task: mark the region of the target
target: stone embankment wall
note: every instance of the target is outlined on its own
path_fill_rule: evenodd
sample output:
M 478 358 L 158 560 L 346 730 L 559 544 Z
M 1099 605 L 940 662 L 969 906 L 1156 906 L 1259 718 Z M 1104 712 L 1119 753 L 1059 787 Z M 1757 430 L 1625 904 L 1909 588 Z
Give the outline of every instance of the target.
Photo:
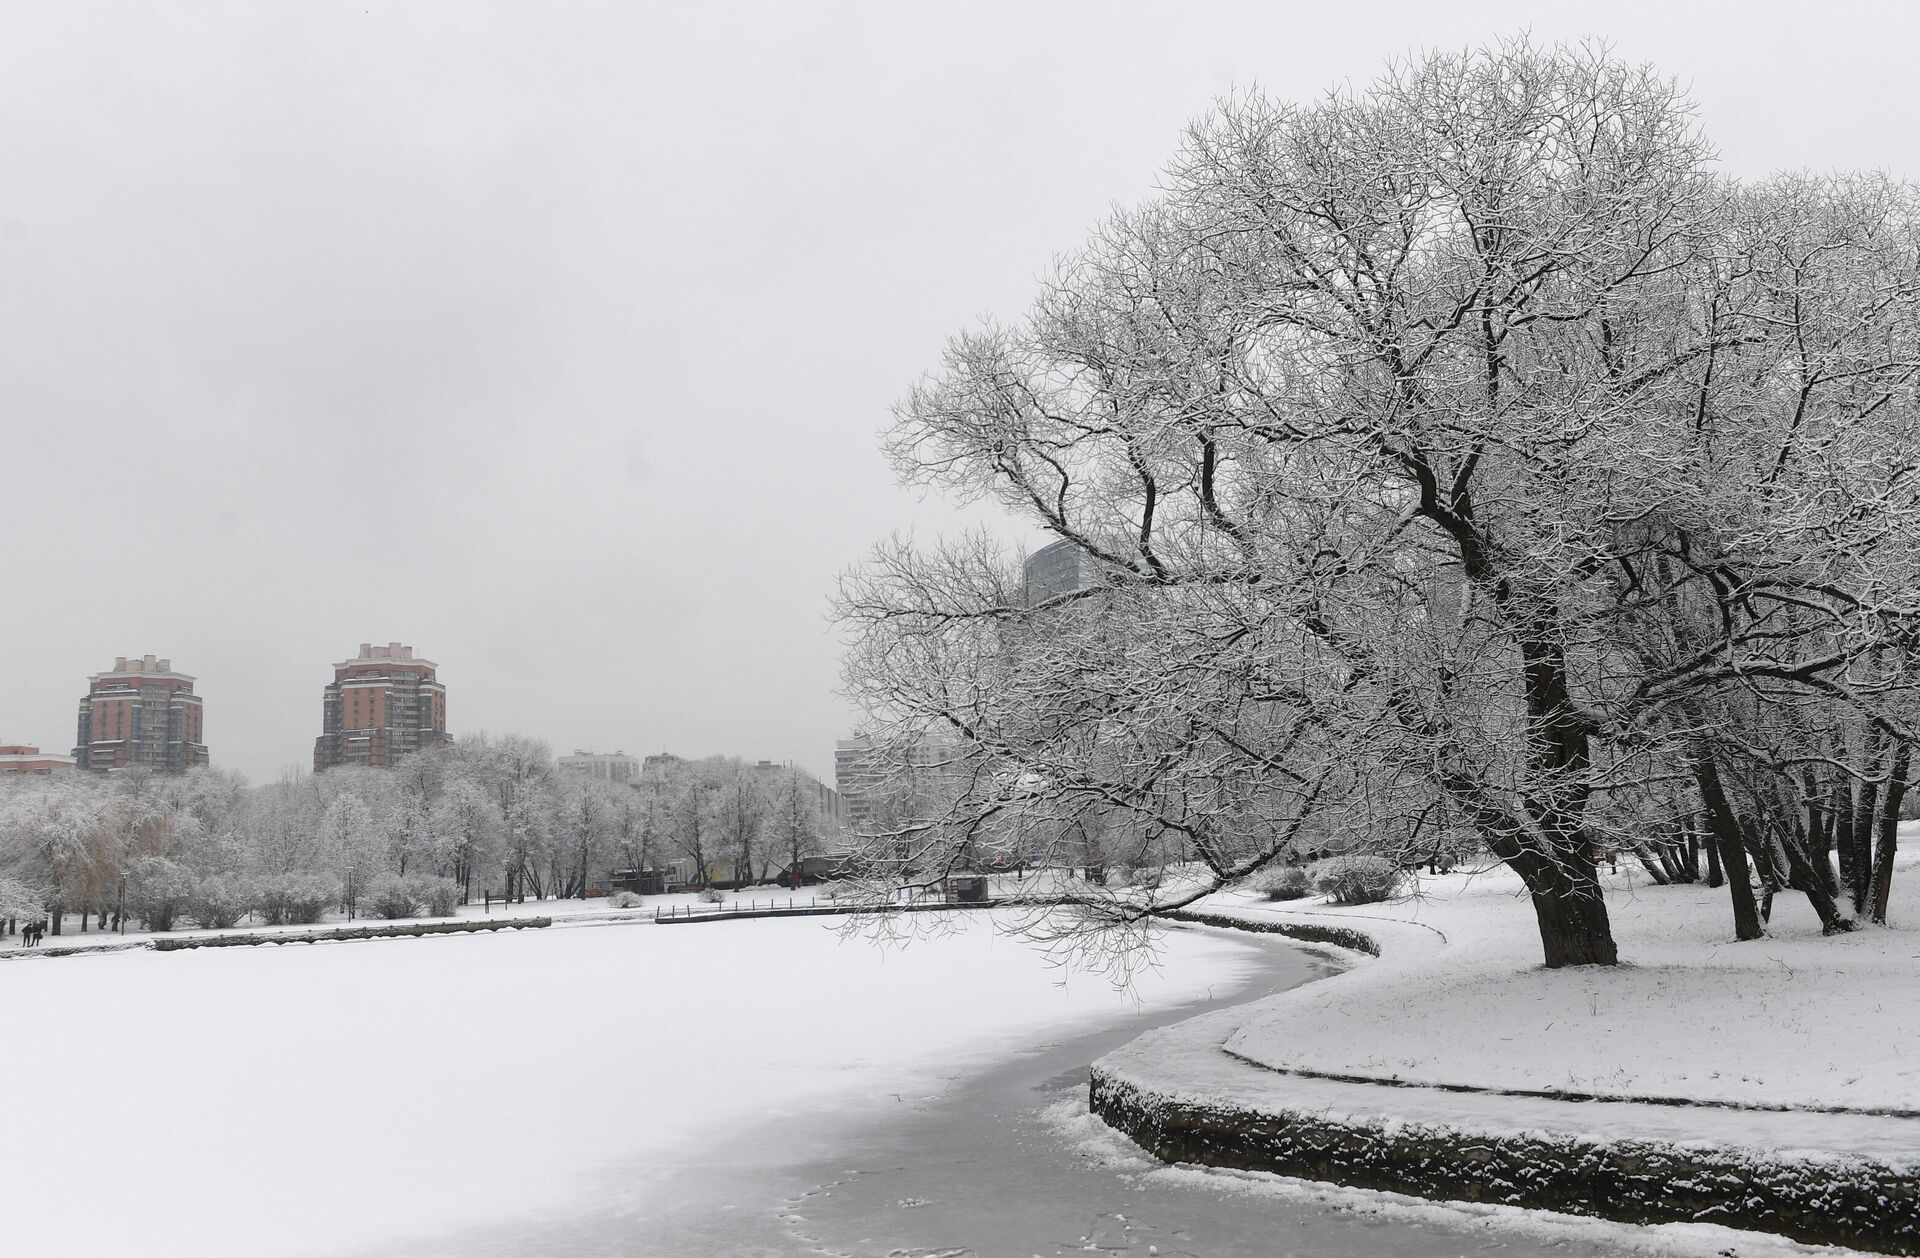
M 268 945 L 412 937 L 549 927 L 553 922 L 552 917 L 524 917 L 475 922 L 432 922 L 420 923 L 386 922 L 375 925 L 331 928 L 296 932 L 266 932 L 201 936 L 161 937 L 150 942 L 156 952 L 197 948 Z
M 1287 1076 L 1276 1073 L 1259 1086 L 1262 1102 L 1210 1097 L 1188 1071 L 1213 1074 L 1223 1028 L 1213 1024 L 1183 1038 L 1178 1027 L 1164 1029 L 1093 1065 L 1089 1096 L 1091 1112 L 1162 1160 L 1263 1172 L 1435 1199 L 1495 1203 L 1641 1224 L 1704 1222 L 1897 1255 L 1920 1255 L 1920 1179 L 1911 1168 L 1844 1154 L 1793 1156 L 1702 1143 L 1598 1138 L 1530 1128 L 1499 1134 L 1384 1118 L 1372 1119 L 1286 1103 Z M 1274 933 L 1378 953 L 1378 944 L 1355 931 L 1290 924 Z M 1193 913 L 1187 919 L 1234 928 L 1271 929 L 1228 918 Z
M 1909 1172 L 1857 1159 L 1781 1160 L 1728 1149 L 1701 1149 L 1630 1141 L 1597 1142 L 1537 1133 L 1494 1138 L 1445 1128 L 1360 1123 L 1300 1112 L 1258 1112 L 1178 1098 L 1108 1074 L 1095 1065 L 1089 1094 L 1092 1112 L 1162 1160 L 1267 1172 L 1436 1199 L 1497 1203 L 1600 1217 L 1631 1223 L 1716 1222 L 1814 1243 L 1837 1244 L 1901 1255 L 1920 1255 L 1920 1186 Z
M 868 905 L 851 902 L 845 904 L 787 908 L 772 907 L 736 909 L 725 906 L 657 916 L 653 919 L 663 926 L 717 921 L 816 916 L 887 916 L 896 914 L 969 911 L 999 907 L 999 901 L 978 901 L 963 903 L 938 902 L 898 905 Z
M 1163 915 L 1166 919 L 1257 933 L 1278 934 L 1304 942 L 1334 945 L 1362 952 L 1377 957 L 1382 953 L 1379 943 L 1369 935 L 1355 929 L 1302 922 L 1257 921 L 1190 910 L 1177 910 Z

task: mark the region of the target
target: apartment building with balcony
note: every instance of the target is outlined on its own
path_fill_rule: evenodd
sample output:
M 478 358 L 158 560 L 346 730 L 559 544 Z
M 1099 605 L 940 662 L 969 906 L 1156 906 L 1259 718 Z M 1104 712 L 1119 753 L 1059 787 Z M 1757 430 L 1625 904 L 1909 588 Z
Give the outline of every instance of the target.
M 174 670 L 169 659 L 149 654 L 138 658 L 118 657 L 112 669 L 90 676 L 88 692 L 80 701 L 73 761 L 78 768 L 107 772 L 136 767 L 177 774 L 210 761 L 203 734 L 204 716 L 202 699 L 193 692 L 194 677 Z
M 384 646 L 362 643 L 356 657 L 334 664 L 335 677 L 323 690 L 323 731 L 314 744 L 314 771 L 346 765 L 390 767 L 407 754 L 446 742 L 446 689 L 437 679 L 437 664 L 415 655 L 412 647 L 395 641 Z

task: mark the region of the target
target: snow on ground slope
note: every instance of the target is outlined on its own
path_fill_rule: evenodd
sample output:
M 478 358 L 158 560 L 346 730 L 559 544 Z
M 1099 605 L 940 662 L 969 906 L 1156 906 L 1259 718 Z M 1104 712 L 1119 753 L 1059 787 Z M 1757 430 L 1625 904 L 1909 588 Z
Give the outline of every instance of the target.
M 0 1226 L 12 1252 L 63 1252 L 72 1246 L 157 1257 L 324 1253 L 566 1206 L 610 1168 L 697 1153 L 703 1139 L 804 1122 L 889 1103 L 1054 1030 L 1093 1022 L 1142 1001 L 1170 1006 L 1251 973 L 1257 954 L 1238 942 L 1186 931 L 1168 936 L 1164 968 L 1122 995 L 1097 975 L 1064 976 L 1036 949 L 995 935 L 984 917 L 969 914 L 956 930 L 887 950 L 840 936 L 822 919 L 547 929 L 495 935 L 77 957 L 0 966 L 0 1007 L 8 1066 L 0 1092 Z
M 1249 916 L 1350 922 L 1382 940 L 1385 956 L 1341 977 L 1286 993 L 1248 1009 L 1228 1049 L 1267 1066 L 1422 1082 L 1636 1097 L 1681 1097 L 1750 1104 L 1920 1110 L 1920 861 L 1909 855 L 1897 873 L 1890 926 L 1825 939 L 1804 897 L 1790 893 L 1777 897 L 1768 939 L 1736 943 L 1725 888 L 1652 885 L 1641 870 L 1626 867 L 1609 879 L 1609 907 L 1624 966 L 1550 972 L 1542 968 L 1532 912 L 1515 877 L 1503 870 L 1420 879 L 1419 898 L 1395 904 L 1344 908 L 1313 901 L 1273 906 L 1244 896 L 1219 898 L 1218 905 Z

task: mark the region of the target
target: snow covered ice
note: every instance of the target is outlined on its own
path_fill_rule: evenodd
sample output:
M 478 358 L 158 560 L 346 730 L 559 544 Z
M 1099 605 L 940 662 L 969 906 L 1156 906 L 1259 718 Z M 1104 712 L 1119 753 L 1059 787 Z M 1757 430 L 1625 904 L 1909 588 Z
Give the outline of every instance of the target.
M 1177 932 L 1166 939 L 1166 965 L 1123 994 L 1098 976 L 1060 972 L 1034 947 L 998 937 L 984 918 L 894 949 L 842 937 L 818 918 L 670 928 L 650 925 L 557 928 L 496 936 L 67 958 L 0 965 L 0 1001 L 11 1029 L 0 1191 L 10 1252 L 59 1253 L 79 1235 L 104 1252 L 204 1257 L 346 1253 L 404 1239 L 594 1206 L 613 1183 L 642 1209 L 650 1177 L 709 1146 L 749 1134 L 777 1143 L 788 1128 L 895 1106 L 1033 1040 L 1133 1010 L 1189 1000 L 1247 974 L 1255 954 L 1239 943 Z M 74 1224 L 81 1181 L 108 1189 L 112 1206 Z

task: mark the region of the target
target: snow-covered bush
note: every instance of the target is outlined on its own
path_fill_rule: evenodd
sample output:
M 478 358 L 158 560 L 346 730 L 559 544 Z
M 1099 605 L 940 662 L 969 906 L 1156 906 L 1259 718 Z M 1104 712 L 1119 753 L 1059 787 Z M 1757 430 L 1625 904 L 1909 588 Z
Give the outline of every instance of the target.
M 699 892 L 697 897 L 701 902 L 716 904 L 723 903 L 726 898 L 724 892 L 717 888 L 707 887 Z
M 223 929 L 234 926 L 257 903 L 258 891 L 244 879 L 237 876 L 215 875 L 199 880 L 188 901 L 186 911 L 199 925 L 206 928 Z
M 330 876 L 316 872 L 292 871 L 261 878 L 257 884 L 256 908 L 265 922 L 270 925 L 309 924 L 319 922 L 329 906 L 339 900 L 339 883 Z
M 460 897 L 460 885 L 450 878 L 432 875 L 409 875 L 405 882 L 428 917 L 449 917 L 456 915 Z
M 390 872 L 376 875 L 367 885 L 358 898 L 360 907 L 366 916 L 390 920 L 410 918 L 420 916 L 424 908 L 412 880 Z
M 187 911 L 199 883 L 192 870 L 180 863 L 163 857 L 149 856 L 137 859 L 130 867 L 127 884 L 127 900 L 129 911 L 140 918 L 149 930 L 162 932 L 174 930 L 178 916 Z
M 1247 884 L 1250 890 L 1263 895 L 1270 901 L 1285 901 L 1303 898 L 1313 893 L 1313 884 L 1306 869 L 1298 866 L 1279 866 L 1260 870 Z
M 610 899 L 611 907 L 624 909 L 641 907 L 644 902 L 641 896 L 631 891 L 623 890 L 613 895 Z
M 32 921 L 38 919 L 44 911 L 44 897 L 42 893 L 12 878 L 0 876 L 0 920 Z
M 1401 868 L 1386 857 L 1369 854 L 1351 854 L 1332 857 L 1315 863 L 1308 872 L 1314 889 L 1339 904 L 1363 904 L 1380 902 L 1395 896 L 1404 878 Z
M 1160 886 L 1164 875 L 1164 869 L 1158 865 L 1135 867 L 1127 873 L 1128 885 L 1138 888 L 1155 889 Z

